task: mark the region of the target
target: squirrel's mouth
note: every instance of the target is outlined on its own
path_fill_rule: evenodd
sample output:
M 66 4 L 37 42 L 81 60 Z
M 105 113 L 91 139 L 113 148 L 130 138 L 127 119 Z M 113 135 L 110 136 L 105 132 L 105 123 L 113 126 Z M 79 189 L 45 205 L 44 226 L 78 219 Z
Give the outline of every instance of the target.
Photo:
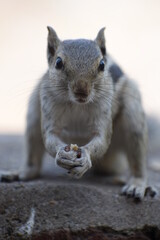
M 88 97 L 88 93 L 80 91 L 76 91 L 74 94 L 77 102 L 82 103 L 88 102 L 87 101 Z

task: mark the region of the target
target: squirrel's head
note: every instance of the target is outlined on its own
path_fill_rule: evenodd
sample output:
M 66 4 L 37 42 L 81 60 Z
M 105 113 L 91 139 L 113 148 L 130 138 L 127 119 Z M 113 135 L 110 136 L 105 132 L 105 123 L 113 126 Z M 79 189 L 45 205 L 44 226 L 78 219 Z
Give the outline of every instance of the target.
M 78 103 L 86 103 L 91 102 L 95 100 L 96 93 L 96 89 L 100 85 L 102 86 L 104 82 L 105 76 L 107 74 L 106 61 L 106 52 L 104 32 L 105 28 L 103 28 L 99 31 L 97 36 L 94 41 L 85 39 L 69 40 L 61 41 L 58 37 L 55 31 L 50 27 L 48 27 L 48 44 L 47 53 L 49 69 L 49 74 L 52 85 L 61 96 L 67 100 L 72 101 Z

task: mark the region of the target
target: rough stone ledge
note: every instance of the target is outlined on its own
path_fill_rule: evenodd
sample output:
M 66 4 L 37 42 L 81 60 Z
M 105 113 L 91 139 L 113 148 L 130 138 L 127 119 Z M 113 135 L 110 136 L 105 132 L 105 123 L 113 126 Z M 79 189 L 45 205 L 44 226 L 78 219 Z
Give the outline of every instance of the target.
M 59 240 L 72 240 L 70 239 L 78 240 L 82 239 L 105 240 L 147 240 L 151 239 L 160 240 L 160 200 L 148 197 L 142 202 L 136 203 L 132 200 L 119 195 L 120 187 L 114 186 L 110 187 L 106 185 L 105 187 L 100 184 L 83 182 L 79 183 L 76 181 L 72 183 L 66 180 L 57 180 L 53 181 L 45 180 L 37 181 L 25 183 L 1 183 L 0 190 L 0 239 L 10 240 L 19 239 L 48 240 L 52 239 Z M 34 216 L 30 220 L 34 208 Z

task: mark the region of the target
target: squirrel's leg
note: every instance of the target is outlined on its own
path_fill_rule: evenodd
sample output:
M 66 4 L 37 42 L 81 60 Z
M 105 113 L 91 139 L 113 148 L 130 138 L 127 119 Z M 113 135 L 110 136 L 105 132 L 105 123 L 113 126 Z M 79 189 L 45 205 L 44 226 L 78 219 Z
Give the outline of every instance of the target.
M 40 113 L 40 107 L 39 98 L 38 87 L 33 93 L 31 96 L 29 103 L 27 117 L 27 123 L 25 137 L 25 144 L 26 149 L 25 156 L 25 164 L 19 176 L 21 180 L 28 180 L 33 179 L 39 177 L 42 163 L 42 159 L 44 154 L 44 146 L 41 132 Z
M 122 194 L 129 196 L 135 197 L 137 199 L 142 199 L 146 193 L 147 187 L 146 165 L 147 139 L 148 139 L 147 130 L 146 120 L 141 103 L 140 95 L 136 87 L 131 83 L 129 81 L 123 91 L 123 100 L 122 104 L 123 106 L 121 112 L 121 117 L 120 121 L 121 121 L 124 133 L 122 136 L 122 139 L 124 135 L 125 140 L 125 144 L 131 176 L 127 184 L 122 188 Z

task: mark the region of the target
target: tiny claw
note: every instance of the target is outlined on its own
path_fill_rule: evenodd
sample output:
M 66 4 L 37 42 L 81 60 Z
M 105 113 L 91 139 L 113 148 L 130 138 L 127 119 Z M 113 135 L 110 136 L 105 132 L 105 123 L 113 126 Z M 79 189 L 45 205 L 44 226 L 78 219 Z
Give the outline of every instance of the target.
M 157 189 L 153 187 L 149 186 L 148 186 L 146 190 L 146 194 L 145 195 L 149 194 L 151 197 L 155 197 L 158 193 Z

